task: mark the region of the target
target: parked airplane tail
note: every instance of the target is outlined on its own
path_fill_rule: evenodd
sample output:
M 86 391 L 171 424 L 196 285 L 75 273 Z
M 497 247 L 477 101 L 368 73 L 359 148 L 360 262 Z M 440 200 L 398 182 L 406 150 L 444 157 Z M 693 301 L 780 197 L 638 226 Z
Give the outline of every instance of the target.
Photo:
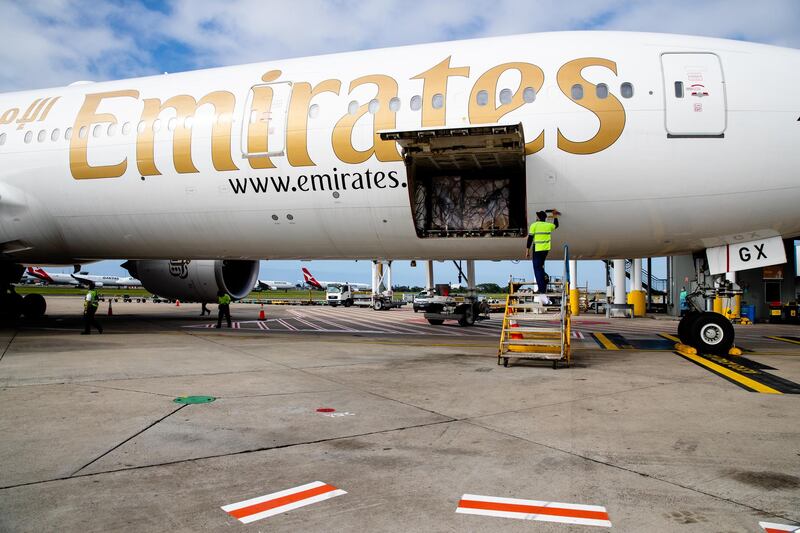
M 305 283 L 306 283 L 314 287 L 319 289 L 323 289 L 323 287 L 309 271 L 306 267 L 302 267 L 303 274 Z

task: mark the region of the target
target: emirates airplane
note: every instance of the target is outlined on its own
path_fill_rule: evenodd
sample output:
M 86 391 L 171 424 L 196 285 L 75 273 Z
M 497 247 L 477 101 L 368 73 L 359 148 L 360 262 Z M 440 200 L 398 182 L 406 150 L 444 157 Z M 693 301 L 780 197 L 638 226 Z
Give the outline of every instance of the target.
M 800 235 L 800 121 L 800 50 L 735 41 L 653 33 L 566 32 L 524 35 L 373 50 L 98 83 L 83 81 L 64 87 L 0 95 L 0 277 L 6 288 L 23 274 L 22 263 L 73 264 L 126 256 L 129 272 L 161 296 L 209 301 L 221 289 L 238 298 L 255 286 L 259 259 L 523 259 L 527 229 L 537 210 L 556 209 L 562 213 L 553 244 L 552 259 L 568 244 L 572 259 L 645 257 L 697 252 L 700 278 L 711 292 L 715 274 L 786 262 L 781 239 Z M 719 325 L 720 315 L 697 312 L 692 328 L 719 335 L 717 346 L 731 345 L 733 328 Z M 1 295 L 6 314 L 37 314 L 44 306 L 25 303 L 10 289 Z

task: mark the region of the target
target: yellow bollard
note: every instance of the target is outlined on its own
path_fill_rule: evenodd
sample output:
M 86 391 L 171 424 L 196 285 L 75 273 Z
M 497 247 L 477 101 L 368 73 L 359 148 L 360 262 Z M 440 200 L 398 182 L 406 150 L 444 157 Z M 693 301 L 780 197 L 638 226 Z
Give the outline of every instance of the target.
M 741 295 L 736 295 L 732 298 L 730 318 L 741 318 Z
M 627 303 L 634 305 L 633 313 L 635 317 L 644 317 L 646 313 L 646 292 L 642 290 L 635 290 L 628 293 L 627 299 Z
M 569 292 L 570 305 L 571 315 L 579 315 L 580 306 L 579 295 L 579 289 L 570 289 Z

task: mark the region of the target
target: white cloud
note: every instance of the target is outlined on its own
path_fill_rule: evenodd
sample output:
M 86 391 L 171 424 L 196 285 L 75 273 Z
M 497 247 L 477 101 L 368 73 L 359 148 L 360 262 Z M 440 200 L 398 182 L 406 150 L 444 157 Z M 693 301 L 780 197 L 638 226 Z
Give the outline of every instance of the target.
M 0 90 L 14 90 L 63 84 L 80 79 L 113 79 L 182 68 L 186 69 L 416 43 L 542 31 L 585 29 L 631 30 L 731 37 L 800 48 L 800 3 L 795 0 L 769 0 L 758 2 L 743 0 L 675 0 L 668 2 L 645 0 L 542 0 L 534 1 L 498 0 L 491 2 L 446 0 L 430 2 L 404 0 L 362 1 L 340 0 L 326 2 L 309 0 L 282 1 L 244 0 L 173 0 L 168 15 L 131 2 L 103 3 L 84 0 L 49 0 L 27 3 L 6 1 L 3 5 L 0 28 L 5 43 L 15 43 L 0 49 Z

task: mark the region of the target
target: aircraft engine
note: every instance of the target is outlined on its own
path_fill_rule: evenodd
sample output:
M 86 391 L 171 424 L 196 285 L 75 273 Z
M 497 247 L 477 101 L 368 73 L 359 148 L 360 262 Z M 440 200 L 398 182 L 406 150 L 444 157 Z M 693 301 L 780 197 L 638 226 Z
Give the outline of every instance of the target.
M 121 265 L 128 270 L 132 276 L 140 280 L 145 288 L 152 293 L 165 298 L 184 301 L 217 302 L 217 292 L 221 290 L 227 293 L 234 299 L 244 298 L 253 288 L 257 280 L 259 269 L 259 261 L 253 260 L 130 260 Z

